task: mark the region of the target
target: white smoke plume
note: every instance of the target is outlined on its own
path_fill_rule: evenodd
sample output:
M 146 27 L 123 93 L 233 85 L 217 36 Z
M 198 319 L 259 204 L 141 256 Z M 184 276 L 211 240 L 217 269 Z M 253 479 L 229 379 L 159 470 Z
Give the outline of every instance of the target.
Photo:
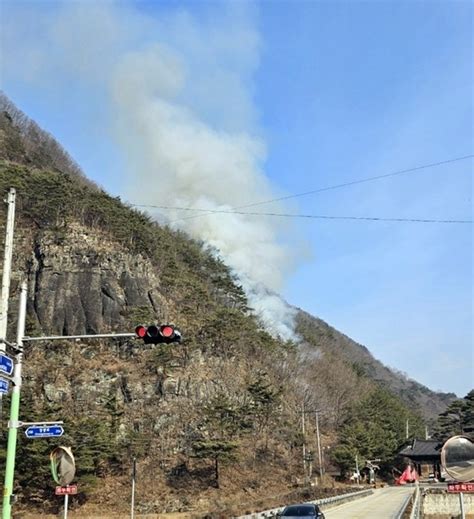
M 149 14 L 111 1 L 96 5 L 85 3 L 64 4 L 53 19 L 45 35 L 64 51 L 63 55 L 53 56 L 63 68 L 74 67 L 78 75 L 103 88 L 110 101 L 109 131 L 117 139 L 126 161 L 128 199 L 136 202 L 138 185 L 141 204 L 228 211 L 232 208 L 277 197 L 264 173 L 265 143 L 259 136 L 258 115 L 252 100 L 252 77 L 258 66 L 260 43 L 254 7 L 246 3 L 213 4 L 211 10 L 198 16 L 182 11 Z M 294 311 L 276 294 L 281 288 L 291 262 L 289 251 L 281 243 L 281 221 L 269 218 L 232 214 L 213 214 L 190 218 L 194 213 L 177 209 L 157 210 L 153 214 L 166 223 L 210 244 L 238 276 L 255 311 L 270 332 L 285 339 L 292 337 Z M 46 48 L 42 60 L 47 60 Z

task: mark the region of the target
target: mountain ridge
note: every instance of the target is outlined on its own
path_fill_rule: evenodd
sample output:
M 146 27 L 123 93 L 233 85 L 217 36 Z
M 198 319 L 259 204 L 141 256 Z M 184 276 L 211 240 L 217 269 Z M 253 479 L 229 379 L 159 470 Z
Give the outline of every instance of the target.
M 426 410 L 423 413 L 426 418 L 432 418 L 444 411 L 446 407 L 457 397 L 454 393 L 449 393 L 434 391 L 422 384 L 385 365 L 371 354 L 369 349 L 338 330 L 321 319 L 306 312 L 298 308 L 297 321 L 297 332 L 305 338 L 310 332 L 304 330 L 308 327 L 313 328 L 312 334 L 318 334 L 319 346 L 326 341 L 331 344 L 332 349 L 336 349 L 350 361 L 358 363 L 365 368 L 373 379 L 383 384 L 389 384 L 390 389 L 402 398 L 405 403 L 412 406 L 417 405 Z

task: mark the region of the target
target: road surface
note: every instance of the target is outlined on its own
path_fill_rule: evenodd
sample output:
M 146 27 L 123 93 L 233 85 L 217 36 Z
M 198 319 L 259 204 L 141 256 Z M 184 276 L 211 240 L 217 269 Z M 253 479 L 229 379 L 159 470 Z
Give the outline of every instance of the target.
M 408 496 L 414 492 L 414 487 L 391 487 L 374 490 L 374 494 L 370 496 L 358 499 L 333 508 L 323 509 L 326 519 L 388 519 L 395 518 L 405 502 Z

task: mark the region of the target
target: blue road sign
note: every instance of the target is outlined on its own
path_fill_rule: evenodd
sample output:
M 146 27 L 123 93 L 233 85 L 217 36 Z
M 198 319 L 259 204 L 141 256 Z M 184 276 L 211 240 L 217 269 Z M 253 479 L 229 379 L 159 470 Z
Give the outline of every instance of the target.
M 0 372 L 2 372 L 10 376 L 13 372 L 13 360 L 9 357 L 3 354 L 0 354 Z
M 25 431 L 25 435 L 29 438 L 38 438 L 59 437 L 64 434 L 64 430 L 62 426 L 58 425 L 36 425 L 34 426 L 29 426 Z
M 7 394 L 9 389 L 9 382 L 6 380 L 2 378 L 0 378 L 0 393 Z

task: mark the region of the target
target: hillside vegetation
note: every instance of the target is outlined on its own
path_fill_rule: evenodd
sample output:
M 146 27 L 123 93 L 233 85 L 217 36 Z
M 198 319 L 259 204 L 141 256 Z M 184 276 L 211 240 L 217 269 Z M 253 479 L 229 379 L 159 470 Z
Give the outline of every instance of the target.
M 326 466 L 350 472 L 354 455 L 378 457 L 387 473 L 398 448 L 404 441 L 405 421 L 410 420 L 412 435 L 423 434 L 422 411 L 431 415 L 452 398 L 430 392 L 427 388 L 399 377 L 370 356 L 368 351 L 317 319 L 300 311 L 297 325 L 302 344 L 281 341 L 267 333 L 247 305 L 245 294 L 227 266 L 204 244 L 159 225 L 86 180 L 78 167 L 49 134 L 44 134 L 4 98 L 0 120 L 0 193 L 16 187 L 18 200 L 9 336 L 14 337 L 19 279 L 29 278 L 27 335 L 102 333 L 110 331 L 132 331 L 137 323 L 175 322 L 185 336 L 182 345 L 146 346 L 136 340 L 32 343 L 26 347 L 21 420 L 64 419 L 66 434 L 60 443 L 71 445 L 77 459 L 80 496 L 72 502 L 86 511 L 100 503 L 102 510 L 127 511 L 131 458 L 138 458 L 138 509 L 143 512 L 191 511 L 231 513 L 274 502 L 274 496 L 289 492 L 303 479 L 301 417 L 303 405 L 307 413 L 305 441 L 309 450 L 316 451 L 314 410 L 318 408 Z M 47 455 L 58 442 L 33 440 L 19 439 L 17 490 L 21 506 L 52 511 L 58 506 L 47 464 Z M 404 405 L 409 400 L 422 402 L 420 395 L 432 403 L 432 408 Z M 1 447 L 7 444 L 3 425 Z M 371 427 L 361 432 L 369 416 Z

